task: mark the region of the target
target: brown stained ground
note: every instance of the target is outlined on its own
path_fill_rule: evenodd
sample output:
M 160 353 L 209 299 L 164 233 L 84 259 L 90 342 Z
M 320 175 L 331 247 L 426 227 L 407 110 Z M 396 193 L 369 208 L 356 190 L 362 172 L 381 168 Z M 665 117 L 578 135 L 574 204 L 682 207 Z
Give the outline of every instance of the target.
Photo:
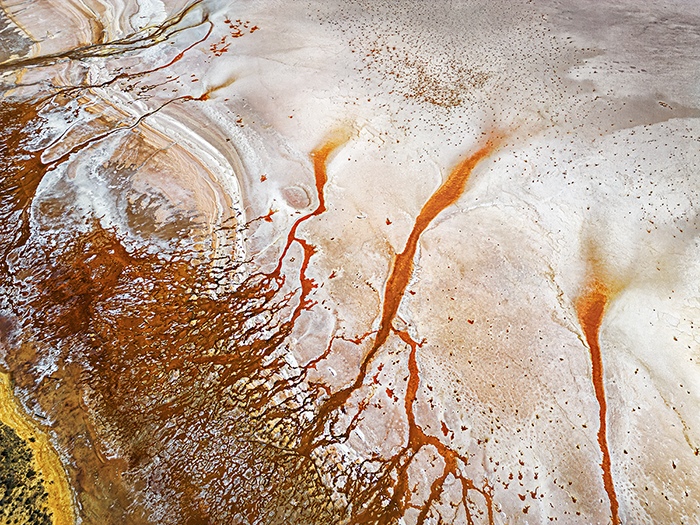
M 578 317 L 584 333 L 585 339 L 590 351 L 592 380 L 595 393 L 599 408 L 599 426 L 597 437 L 602 456 L 601 464 L 603 484 L 609 500 L 612 525 L 621 524 L 618 512 L 618 503 L 612 473 L 612 467 L 607 435 L 607 406 L 604 383 L 605 379 L 603 359 L 599 339 L 601 326 L 610 295 L 609 289 L 597 278 L 593 277 L 587 284 L 586 290 L 580 295 L 575 304 Z
M 23 145 L 24 138 L 39 124 L 37 109 L 31 104 L 0 104 L 0 121 L 5 131 L 0 142 L 0 155 L 11 162 L 4 163 L 0 171 L 2 178 L 0 185 L 0 219 L 7 225 L 13 225 L 0 233 L 0 289 L 0 309 L 7 308 L 6 289 L 8 273 L 7 261 L 12 250 L 26 242 L 29 237 L 29 209 L 37 188 L 47 168 L 40 160 L 39 153 L 26 150 Z M 48 438 L 19 406 L 12 392 L 10 375 L 3 374 L 0 378 L 0 421 L 9 427 L 28 448 L 46 487 L 47 497 L 43 503 L 53 516 L 51 521 L 57 525 L 73 523 L 75 519 L 72 506 L 72 495 L 62 466 L 57 454 Z M 0 334 L 0 349 L 7 344 L 7 332 L 11 330 L 10 323 L 2 323 Z
M 134 121 L 99 127 L 42 163 L 42 151 L 26 145 L 40 126 L 47 102 L 55 112 L 84 89 L 76 86 L 38 101 L 3 104 L 0 111 L 6 131 L 1 144 L 5 161 L 0 188 L 0 216 L 6 226 L 0 234 L 0 312 L 8 333 L 3 333 L 7 362 L 18 385 L 29 394 L 32 406 L 54 419 L 60 447 L 72 460 L 67 470 L 86 523 L 235 523 L 244 522 L 318 524 L 324 523 L 393 524 L 412 511 L 420 524 L 437 515 L 436 506 L 446 503 L 445 486 L 452 479 L 460 485 L 462 509 L 468 523 L 494 522 L 492 488 L 476 483 L 463 474 L 469 459 L 417 424 L 415 411 L 420 383 L 419 342 L 393 324 L 411 275 L 420 237 L 439 214 L 459 200 L 475 167 L 500 144 L 495 137 L 455 167 L 422 208 L 402 252 L 396 255 L 385 287 L 379 329 L 347 341 L 357 345 L 371 341 L 351 385 L 336 391 L 307 381 L 308 373 L 329 353 L 332 343 L 304 366 L 292 366 L 286 358 L 290 338 L 302 313 L 314 306 L 313 292 L 319 285 L 306 274 L 317 248 L 299 232 L 304 222 L 324 213 L 328 162 L 350 137 L 346 131 L 333 134 L 311 153 L 317 193 L 317 207 L 292 225 L 277 268 L 268 274 L 249 269 L 240 261 L 225 257 L 214 265 L 200 252 L 178 247 L 163 255 L 125 245 L 124 239 L 92 218 L 74 217 L 71 198 L 51 202 L 52 218 L 64 221 L 63 228 L 30 233 L 29 212 L 42 177 L 63 163 L 76 162 L 97 143 L 125 130 L 136 130 L 143 119 L 170 103 L 205 100 L 209 94 L 177 96 Z M 409 432 L 405 443 L 394 456 L 371 458 L 380 469 L 369 472 L 359 463 L 320 469 L 319 460 L 329 446 L 347 442 L 362 417 L 367 401 L 351 402 L 352 396 L 364 387 L 371 364 L 391 337 L 407 354 L 407 384 L 403 405 Z M 148 35 L 103 46 L 91 46 L 61 55 L 23 59 L 3 68 L 34 67 L 155 45 L 178 20 Z M 425 450 L 432 450 L 441 458 L 443 469 L 432 481 L 424 502 L 411 499 L 411 470 Z M 52 351 L 56 367 L 49 377 L 39 380 L 36 366 Z M 289 269 L 293 244 L 302 250 L 302 263 Z M 241 284 L 232 282 L 242 269 L 247 276 Z M 163 67 L 181 58 L 188 48 Z
M 476 163 L 491 152 L 493 143 L 483 147 L 457 167 L 424 206 L 403 252 L 397 256 L 387 287 L 380 328 L 351 388 L 332 393 L 321 387 L 305 388 L 305 377 L 323 355 L 301 368 L 290 367 L 284 358 L 286 343 L 302 311 L 312 307 L 315 282 L 305 275 L 316 248 L 298 232 L 303 222 L 325 212 L 324 190 L 329 159 L 350 137 L 339 132 L 312 152 L 318 205 L 291 227 L 278 267 L 269 274 L 253 273 L 238 286 L 229 280 L 242 264 L 232 259 L 214 267 L 195 253 L 174 250 L 165 260 L 146 251 L 126 249 L 115 233 L 88 219 L 81 232 L 70 227 L 30 238 L 26 217 L 40 179 L 54 166 L 90 146 L 82 143 L 48 166 L 23 145 L 34 124 L 40 125 L 39 109 L 19 106 L 5 108 L 5 115 L 18 126 L 5 142 L 5 154 L 10 161 L 0 191 L 0 210 L 10 226 L 0 238 L 4 263 L 13 252 L 13 275 L 3 270 L 2 285 L 7 291 L 6 322 L 21 329 L 6 359 L 18 382 L 55 420 L 60 443 L 77 462 L 68 471 L 86 520 L 110 523 L 228 523 L 246 519 L 278 523 L 393 523 L 417 504 L 409 499 L 409 467 L 420 450 L 431 446 L 444 460 L 444 471 L 432 483 L 428 499 L 418 507 L 418 523 L 426 521 L 440 500 L 446 480 L 451 476 L 461 483 L 465 513 L 472 524 L 470 492 L 481 495 L 489 522 L 494 522 L 490 489 L 475 484 L 460 473 L 468 460 L 417 425 L 414 412 L 420 378 L 417 356 L 420 345 L 405 332 L 391 327 L 412 271 L 412 262 L 420 235 L 443 209 L 457 202 Z M 396 457 L 386 458 L 379 474 L 368 477 L 360 466 L 344 488 L 345 500 L 337 500 L 317 469 L 317 453 L 330 444 L 344 442 L 352 432 L 364 407 L 342 433 L 328 430 L 337 422 L 352 391 L 363 385 L 370 361 L 393 332 L 407 347 L 409 380 L 404 405 L 409 427 L 408 441 Z M 58 367 L 49 381 L 35 382 L 33 365 L 50 346 L 59 349 Z M 296 242 L 304 255 L 294 284 L 285 268 L 289 248 Z M 156 494 L 168 486 L 176 491 L 165 504 L 132 497 L 146 489 Z M 70 219 L 69 202 L 53 202 L 53 212 Z M 45 249 L 54 238 L 56 249 Z
M 295 453 L 294 443 L 305 424 L 304 396 L 295 394 L 301 381 L 298 369 L 285 373 L 284 343 L 314 284 L 300 273 L 301 297 L 292 305 L 296 291 L 280 291 L 285 279 L 279 274 L 253 274 L 241 285 L 233 286 L 229 279 L 241 263 L 221 260 L 215 267 L 195 253 L 172 253 L 166 261 L 142 251 L 128 252 L 114 233 L 90 221 L 84 234 L 71 229 L 70 202 L 53 202 L 54 212 L 65 220 L 66 231 L 30 238 L 27 216 L 41 178 L 51 169 L 25 146 L 33 125 L 40 122 L 36 108 L 20 106 L 4 107 L 9 130 L 2 153 L 8 162 L 0 189 L 0 210 L 9 227 L 0 236 L 4 264 L 12 252 L 13 272 L 2 271 L 4 341 L 14 349 L 5 356 L 19 384 L 31 392 L 32 398 L 56 418 L 61 443 L 77 463 L 69 472 L 86 520 L 112 523 L 172 522 L 177 523 L 229 522 L 266 516 L 274 522 L 325 523 L 341 519 L 309 457 Z M 170 515 L 149 518 L 144 503 L 128 495 L 156 477 L 158 486 L 176 489 L 178 496 L 167 503 Z M 59 349 L 58 368 L 49 381 L 35 383 L 33 364 L 39 361 L 50 345 Z M 302 238 L 289 238 L 303 247 L 308 259 L 314 251 Z M 322 167 L 333 147 L 316 151 Z M 252 472 L 265 488 L 249 484 Z M 213 483 L 206 496 L 201 497 L 201 487 Z M 10 337 L 12 326 L 20 329 L 21 335 Z M 56 249 L 45 249 L 53 235 Z M 217 445 L 215 436 L 224 436 L 225 442 Z M 155 461 L 163 466 L 153 472 Z

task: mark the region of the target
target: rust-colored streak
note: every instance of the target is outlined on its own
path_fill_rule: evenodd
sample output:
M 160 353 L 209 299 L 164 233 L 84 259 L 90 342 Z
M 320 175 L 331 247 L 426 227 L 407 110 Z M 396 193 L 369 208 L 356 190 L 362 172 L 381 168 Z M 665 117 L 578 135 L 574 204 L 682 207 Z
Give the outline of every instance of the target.
M 395 331 L 401 340 L 409 346 L 410 350 L 408 362 L 409 378 L 404 403 L 409 429 L 408 447 L 415 453 L 426 445 L 432 445 L 444 460 L 445 464 L 442 474 L 432 482 L 428 498 L 420 508 L 417 523 L 422 524 L 427 518 L 433 503 L 439 501 L 447 477 L 451 474 L 462 484 L 463 504 L 469 524 L 474 522 L 470 509 L 468 492 L 472 490 L 480 493 L 486 502 L 488 521 L 489 525 L 493 525 L 494 521 L 491 491 L 488 487 L 481 489 L 477 488 L 473 481 L 464 477 L 460 472 L 459 463 L 466 465 L 469 457 L 460 454 L 435 436 L 426 433 L 421 426 L 417 424 L 414 409 L 420 383 L 420 377 L 417 359 L 417 352 L 420 345 L 405 331 Z
M 375 351 L 383 345 L 391 331 L 391 324 L 395 317 L 413 271 L 413 262 L 419 239 L 422 234 L 434 219 L 445 209 L 457 202 L 463 193 L 471 173 L 478 163 L 495 149 L 496 144 L 493 140 L 488 142 L 473 154 L 458 165 L 424 205 L 416 219 L 403 251 L 396 256 L 391 274 L 387 282 L 384 296 L 382 316 L 379 331 L 376 338 L 373 350 Z
M 331 154 L 349 140 L 350 134 L 345 130 L 336 132 L 325 142 L 311 153 L 313 164 L 318 203 L 315 209 L 296 220 L 288 232 L 286 243 L 279 259 L 277 266 L 270 276 L 276 279 L 282 279 L 282 267 L 288 251 L 295 242 L 299 244 L 303 251 L 303 259 L 299 274 L 299 279 L 301 290 L 298 305 L 293 314 L 292 323 L 294 323 L 304 309 L 310 308 L 314 303 L 309 299 L 309 295 L 316 286 L 315 281 L 305 275 L 311 258 L 316 251 L 316 247 L 304 239 L 297 236 L 297 231 L 300 225 L 309 219 L 319 215 L 326 211 L 324 191 L 328 178 L 326 165 Z
M 396 255 L 391 273 L 387 281 L 384 296 L 380 325 L 372 347 L 361 364 L 358 376 L 352 386 L 337 393 L 324 410 L 329 411 L 335 410 L 348 400 L 354 390 L 360 387 L 364 382 L 369 365 L 379 349 L 384 345 L 391 331 L 393 322 L 413 271 L 413 261 L 420 236 L 440 212 L 456 202 L 463 193 L 470 175 L 472 171 L 480 161 L 494 150 L 497 144 L 495 140 L 491 140 L 472 155 L 459 164 L 429 199 L 421 210 L 414 224 L 403 251 Z
M 477 164 L 494 150 L 497 145 L 497 140 L 491 140 L 459 164 L 428 200 L 417 217 L 403 251 L 396 256 L 392 270 L 386 285 L 380 324 L 373 346 L 363 362 L 353 389 L 358 388 L 363 383 L 370 361 L 386 341 L 393 328 L 392 324 L 413 272 L 413 263 L 418 243 L 423 232 L 442 211 L 456 203 L 463 193 L 470 176 Z M 398 473 L 399 481 L 388 509 L 389 513 L 399 516 L 408 508 L 408 492 L 404 489 L 408 482 L 408 464 L 420 449 L 428 444 L 434 447 L 443 459 L 445 464 L 442 474 L 431 484 L 429 496 L 421 506 L 417 518 L 417 524 L 425 523 L 434 503 L 439 502 L 446 479 L 451 474 L 461 482 L 463 491 L 463 506 L 469 523 L 473 523 L 468 495 L 470 490 L 477 490 L 486 500 L 489 524 L 493 524 L 493 513 L 491 495 L 488 489 L 477 489 L 473 482 L 460 474 L 459 464 L 467 465 L 469 459 L 445 444 L 436 436 L 427 434 L 417 422 L 414 410 L 420 384 L 420 377 L 417 359 L 417 352 L 420 345 L 405 331 L 395 331 L 400 339 L 409 346 L 408 367 L 409 374 L 404 403 L 409 431 L 407 447 L 408 458 Z M 349 393 L 340 391 L 340 399 L 349 397 Z
M 330 138 L 311 153 L 311 157 L 313 164 L 315 181 L 318 203 L 316 208 L 309 213 L 297 219 L 290 229 L 287 237 L 287 241 L 280 257 L 279 262 L 274 274 L 279 275 L 286 255 L 291 246 L 295 241 L 299 241 L 297 235 L 297 231 L 300 225 L 312 217 L 317 216 L 326 211 L 325 200 L 325 186 L 328 180 L 326 164 L 331 154 L 349 140 L 350 136 L 349 132 L 344 129 L 333 134 Z
M 490 487 L 477 488 L 473 481 L 462 476 L 459 466 L 468 464 L 468 457 L 462 455 L 444 443 L 436 436 L 427 434 L 416 421 L 414 409 L 420 385 L 420 377 L 417 355 L 420 344 L 411 338 L 407 331 L 395 331 L 392 324 L 413 271 L 413 262 L 419 239 L 423 232 L 442 211 L 457 202 L 465 190 L 470 175 L 477 164 L 494 150 L 500 141 L 492 139 L 457 166 L 424 205 L 415 221 L 403 251 L 396 256 L 392 270 L 386 284 L 380 324 L 371 349 L 364 357 L 355 380 L 351 385 L 331 395 L 321 408 L 314 429 L 302 438 L 301 452 L 307 454 L 318 444 L 317 438 L 323 431 L 327 422 L 332 421 L 337 412 L 364 383 L 371 362 L 393 330 L 410 349 L 408 359 L 408 381 L 404 398 L 404 408 L 409 430 L 408 441 L 404 449 L 387 463 L 385 472 L 389 473 L 383 483 L 377 483 L 377 493 L 390 494 L 388 504 L 381 505 L 381 510 L 371 505 L 357 516 L 352 523 L 392 523 L 403 515 L 410 505 L 408 469 L 413 459 L 421 448 L 430 445 L 440 454 L 445 464 L 443 472 L 431 485 L 429 497 L 420 507 L 417 519 L 418 524 L 425 523 L 435 503 L 440 500 L 445 482 L 451 473 L 462 484 L 463 498 L 462 503 L 469 523 L 473 523 L 469 493 L 476 490 L 486 501 L 489 524 L 493 524 L 493 507 Z M 361 406 L 347 431 L 353 428 L 362 410 Z
M 612 523 L 616 525 L 620 523 L 618 512 L 618 504 L 611 469 L 611 459 L 607 439 L 607 423 L 606 419 L 607 409 L 604 384 L 604 369 L 601 350 L 599 343 L 599 332 L 605 310 L 609 297 L 609 290 L 600 282 L 595 280 L 588 286 L 588 291 L 579 297 L 575 305 L 578 317 L 590 350 L 592 369 L 592 379 L 595 393 L 599 407 L 599 427 L 597 436 L 602 455 L 603 484 L 609 498 Z

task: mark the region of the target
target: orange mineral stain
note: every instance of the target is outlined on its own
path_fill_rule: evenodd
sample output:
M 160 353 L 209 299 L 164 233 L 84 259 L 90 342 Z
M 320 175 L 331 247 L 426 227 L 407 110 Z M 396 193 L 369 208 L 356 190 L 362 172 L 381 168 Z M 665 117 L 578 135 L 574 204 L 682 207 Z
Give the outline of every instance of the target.
M 363 382 L 370 361 L 387 340 L 404 294 L 413 272 L 413 263 L 420 236 L 440 213 L 457 202 L 464 192 L 470 176 L 477 164 L 491 153 L 497 145 L 497 140 L 490 140 L 473 154 L 461 162 L 428 200 L 419 213 L 403 251 L 396 256 L 385 290 L 380 326 L 371 350 L 364 360 L 354 388 L 358 388 Z M 487 505 L 489 523 L 493 524 L 493 509 L 491 493 L 488 488 L 480 489 L 470 480 L 461 475 L 459 466 L 468 464 L 468 457 L 461 455 L 445 444 L 436 436 L 428 434 L 417 424 L 414 409 L 420 384 L 420 377 L 417 359 L 417 352 L 420 345 L 405 331 L 396 331 L 397 336 L 410 348 L 408 363 L 409 374 L 404 406 L 409 428 L 407 448 L 408 458 L 399 471 L 399 478 L 389 510 L 400 514 L 408 508 L 408 466 L 411 460 L 422 447 L 429 445 L 433 446 L 445 462 L 443 473 L 431 484 L 429 498 L 420 506 L 417 523 L 425 523 L 433 504 L 439 501 L 446 480 L 451 473 L 462 484 L 463 504 L 469 523 L 473 523 L 468 496 L 469 490 L 475 490 L 483 496 Z
M 463 505 L 469 524 L 473 523 L 472 508 L 469 492 L 476 491 L 483 497 L 487 507 L 487 517 L 490 524 L 494 522 L 491 490 L 486 483 L 484 488 L 478 488 L 473 481 L 462 476 L 460 466 L 466 466 L 468 459 L 444 443 L 436 436 L 427 433 L 417 423 L 414 409 L 420 385 L 420 377 L 417 354 L 420 345 L 404 330 L 395 330 L 392 325 L 413 272 L 413 263 L 420 236 L 437 216 L 444 210 L 457 202 L 463 193 L 473 169 L 496 148 L 500 141 L 492 139 L 454 168 L 446 179 L 427 201 L 416 219 L 403 251 L 396 255 L 385 289 L 380 323 L 372 346 L 361 362 L 357 376 L 351 385 L 332 394 L 320 408 L 314 428 L 302 440 L 301 452 L 307 454 L 317 446 L 326 425 L 348 401 L 353 393 L 362 386 L 366 379 L 370 364 L 391 333 L 395 333 L 409 347 L 408 366 L 408 379 L 404 401 L 404 408 L 408 425 L 408 440 L 402 451 L 387 460 L 387 471 L 396 473 L 382 482 L 377 483 L 377 490 L 391 496 L 381 510 L 371 507 L 359 514 L 351 523 L 391 523 L 402 516 L 411 505 L 409 485 L 409 465 L 424 446 L 432 446 L 444 460 L 443 473 L 431 484 L 429 497 L 420 505 L 417 523 L 425 523 L 434 504 L 439 502 L 446 481 L 451 474 L 462 484 Z M 349 428 L 354 427 L 363 407 L 361 405 Z M 317 184 L 325 183 L 325 179 L 317 177 Z M 324 205 L 320 199 L 319 209 Z
M 279 275 L 286 255 L 292 244 L 299 241 L 297 234 L 297 230 L 302 223 L 313 217 L 321 214 L 326 211 L 325 200 L 325 186 L 328 180 L 326 165 L 329 157 L 334 151 L 343 145 L 349 140 L 350 136 L 347 131 L 338 131 L 331 136 L 331 138 L 314 150 L 311 154 L 311 158 L 313 162 L 315 182 L 318 202 L 317 207 L 309 213 L 301 217 L 294 223 L 289 232 L 287 237 L 287 241 L 280 257 L 278 265 L 273 273 Z
M 413 262 L 419 239 L 422 234 L 431 223 L 443 210 L 456 203 L 463 193 L 471 173 L 478 163 L 495 149 L 496 145 L 495 141 L 489 141 L 473 154 L 459 164 L 429 199 L 423 207 L 416 219 L 403 251 L 396 255 L 392 271 L 386 285 L 380 326 L 373 349 L 375 351 L 383 345 L 387 338 L 391 329 L 391 324 L 395 317 L 413 271 Z
M 316 251 L 316 247 L 304 239 L 297 236 L 297 230 L 302 223 L 313 217 L 320 215 L 326 211 L 325 200 L 325 186 L 328 180 L 327 171 L 327 162 L 330 155 L 350 139 L 350 134 L 346 129 L 333 133 L 330 138 L 311 153 L 311 158 L 313 162 L 315 182 L 318 202 L 317 207 L 312 211 L 298 219 L 292 226 L 288 234 L 285 246 L 280 256 L 278 264 L 270 276 L 278 280 L 282 279 L 282 267 L 288 251 L 295 242 L 299 244 L 303 251 L 303 259 L 299 273 L 299 278 L 301 290 L 298 306 L 295 310 L 292 319 L 292 325 L 304 309 L 311 307 L 314 303 L 309 300 L 309 295 L 317 285 L 314 281 L 305 275 L 311 258 Z
M 378 331 L 373 346 L 362 362 L 359 375 L 351 388 L 338 392 L 338 406 L 346 401 L 350 394 L 362 384 L 365 378 L 369 364 L 378 351 L 385 343 L 391 331 L 393 321 L 395 317 L 413 271 L 413 261 L 420 236 L 440 212 L 457 202 L 464 191 L 470 175 L 478 163 L 495 149 L 496 142 L 491 140 L 457 166 L 424 205 L 416 219 L 403 251 L 396 255 L 391 273 L 387 281 L 384 295 L 381 319 Z
M 609 498 L 612 524 L 617 525 L 621 522 L 618 515 L 618 504 L 611 469 L 611 461 L 607 438 L 607 426 L 606 415 L 607 409 L 604 385 L 604 371 L 602 355 L 599 343 L 599 333 L 604 313 L 611 293 L 606 286 L 595 278 L 587 287 L 587 291 L 578 298 L 575 305 L 576 310 L 586 341 L 589 346 L 592 366 L 592 379 L 596 397 L 599 407 L 599 428 L 597 436 L 602 455 L 603 484 Z
M 231 260 L 214 269 L 205 257 L 187 247 L 174 248 L 167 262 L 141 248 L 126 249 L 118 233 L 89 218 L 78 228 L 65 227 L 60 244 L 50 231 L 31 236 L 29 210 L 36 197 L 36 190 L 44 174 L 79 153 L 124 126 L 98 132 L 49 164 L 41 163 L 41 151 L 27 151 L 24 144 L 40 109 L 28 104 L 0 104 L 8 133 L 0 143 L 0 150 L 8 161 L 0 170 L 0 215 L 8 226 L 0 235 L 0 288 L 16 290 L 7 296 L 17 316 L 0 319 L 0 327 L 16 325 L 23 339 L 6 358 L 18 385 L 30 391 L 54 418 L 58 444 L 72 460 L 66 466 L 69 482 L 76 488 L 77 508 L 89 508 L 96 521 L 144 524 L 145 502 L 134 502 L 132 482 L 123 473 L 137 465 L 177 492 L 172 502 L 182 523 L 235 523 L 244 518 L 260 521 L 269 508 L 279 509 L 280 515 L 301 516 L 288 522 L 339 523 L 335 508 L 324 503 L 328 497 L 307 456 L 289 464 L 290 440 L 305 429 L 297 404 L 272 402 L 273 396 L 290 391 L 301 377 L 281 376 L 285 361 L 271 357 L 287 339 L 315 284 L 304 276 L 315 247 L 293 234 L 288 242 L 298 242 L 305 257 L 300 269 L 302 301 L 292 304 L 292 296 L 280 292 L 280 276 L 255 273 L 233 288 L 229 277 L 243 262 Z M 247 488 L 215 485 L 218 479 L 239 479 L 248 469 L 259 468 L 262 462 L 270 466 L 268 473 L 287 468 L 288 474 L 267 479 L 265 494 Z M 35 381 L 34 368 L 25 364 L 38 362 L 46 345 L 56 349 L 59 364 L 49 389 Z M 299 509 L 287 501 L 282 485 L 288 477 L 296 479 L 302 495 L 312 494 L 318 504 Z M 216 434 L 252 436 L 262 431 L 267 443 L 220 448 L 212 436 Z M 71 209 L 71 199 L 37 200 L 36 207 L 57 219 Z M 321 204 L 309 216 L 322 211 L 326 158 L 334 147 L 321 148 L 315 163 Z M 286 426 L 277 434 L 268 430 L 268 422 L 283 419 Z M 21 250 L 14 261 L 15 275 L 8 272 L 8 253 Z M 112 444 L 122 451 L 117 459 L 106 453 Z M 223 291 L 216 299 L 206 292 L 219 285 Z M 213 454 L 211 462 L 198 460 L 208 449 Z M 0 330 L 0 345 L 10 343 L 4 330 Z M 196 434 L 195 448 L 186 443 Z M 89 436 L 88 440 L 74 439 L 75 434 Z M 58 248 L 46 251 L 43 242 Z M 200 487 L 212 483 L 206 492 Z

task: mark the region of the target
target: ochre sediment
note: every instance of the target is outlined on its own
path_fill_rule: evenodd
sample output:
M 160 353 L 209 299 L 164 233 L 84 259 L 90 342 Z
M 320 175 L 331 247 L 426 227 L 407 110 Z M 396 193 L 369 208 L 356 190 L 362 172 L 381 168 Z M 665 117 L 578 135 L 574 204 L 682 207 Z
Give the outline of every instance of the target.
M 47 495 L 46 506 L 52 515 L 53 525 L 74 525 L 76 518 L 73 507 L 73 495 L 66 474 L 57 452 L 54 448 L 47 433 L 42 430 L 22 409 L 13 392 L 11 378 L 8 373 L 0 372 L 0 422 L 12 428 L 18 436 L 30 449 L 38 471 L 38 475 L 43 478 L 43 485 Z

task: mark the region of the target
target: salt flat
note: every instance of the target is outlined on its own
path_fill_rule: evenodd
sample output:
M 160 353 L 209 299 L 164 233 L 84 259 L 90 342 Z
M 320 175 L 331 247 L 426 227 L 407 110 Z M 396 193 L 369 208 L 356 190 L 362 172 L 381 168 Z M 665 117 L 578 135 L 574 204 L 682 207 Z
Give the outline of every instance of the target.
M 0 239 L 2 259 L 2 354 L 28 409 L 44 413 L 73 489 L 77 513 L 84 522 L 133 523 L 700 523 L 700 463 L 697 200 L 700 153 L 700 9 L 695 2 L 447 1 L 301 2 L 204 0 L 194 1 L 0 1 L 11 37 L 0 65 L 4 120 L 9 126 L 10 104 L 26 104 L 37 113 L 3 143 L 6 171 L 1 210 L 8 230 Z

